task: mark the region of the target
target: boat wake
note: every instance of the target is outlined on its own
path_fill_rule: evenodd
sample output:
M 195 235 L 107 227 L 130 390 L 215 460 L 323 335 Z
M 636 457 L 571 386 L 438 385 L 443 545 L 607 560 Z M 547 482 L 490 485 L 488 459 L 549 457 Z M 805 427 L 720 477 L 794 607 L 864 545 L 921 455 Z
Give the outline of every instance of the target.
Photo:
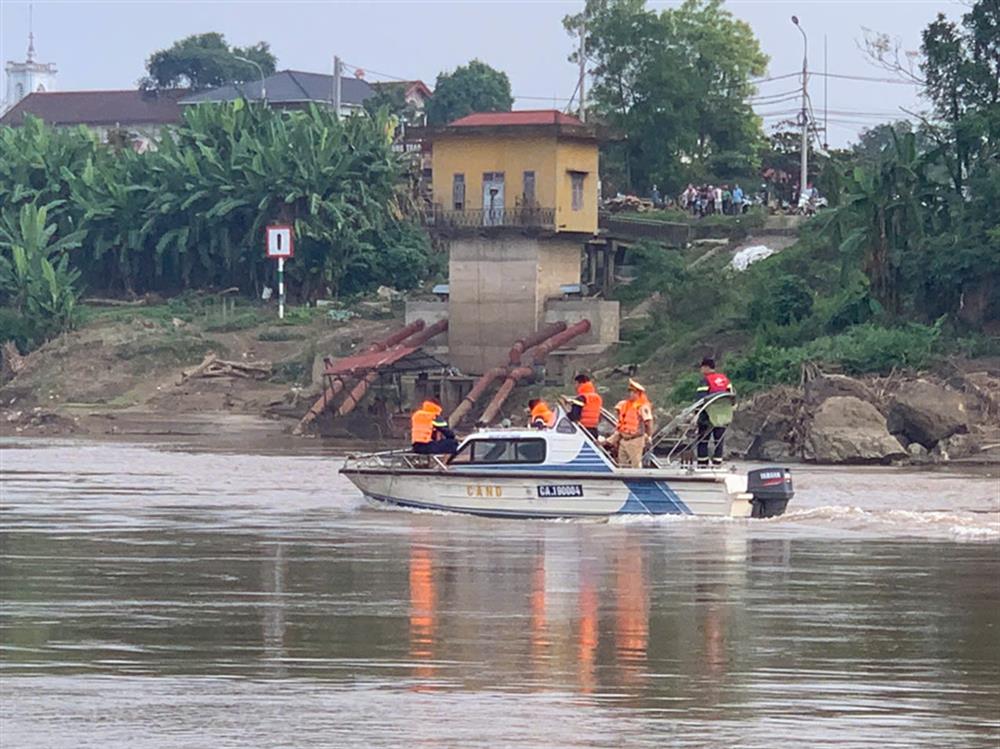
M 874 531 L 894 536 L 927 536 L 969 541 L 1000 541 L 1000 514 L 996 511 L 916 510 L 896 509 L 869 510 L 854 506 L 821 506 L 807 509 L 791 510 L 782 517 L 761 521 L 770 525 L 808 525 L 819 524 L 844 530 L 861 532 Z

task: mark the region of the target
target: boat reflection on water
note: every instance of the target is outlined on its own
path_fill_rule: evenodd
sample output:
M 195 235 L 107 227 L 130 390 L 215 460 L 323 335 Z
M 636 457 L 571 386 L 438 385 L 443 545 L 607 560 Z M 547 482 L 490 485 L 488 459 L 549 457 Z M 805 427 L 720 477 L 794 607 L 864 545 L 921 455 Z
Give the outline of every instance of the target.
M 434 662 L 435 638 L 435 626 L 437 615 L 437 595 L 434 577 L 432 552 L 430 547 L 414 542 L 410 548 L 409 569 L 410 613 L 409 612 L 410 658 L 414 664 L 413 675 L 417 680 L 429 680 L 437 674 Z
M 440 689 L 458 674 L 465 685 L 487 686 L 474 673 L 507 674 L 510 679 L 522 681 L 527 677 L 536 691 L 572 690 L 584 696 L 609 690 L 640 695 L 651 674 L 651 647 L 656 651 L 654 672 L 671 663 L 700 673 L 707 683 L 720 680 L 730 666 L 732 631 L 729 600 L 740 598 L 755 556 L 768 568 L 788 558 L 782 542 L 751 552 L 755 544 L 738 535 L 719 536 L 712 556 L 703 552 L 677 569 L 656 554 L 656 537 L 644 528 L 618 528 L 611 537 L 565 526 L 553 526 L 552 530 L 515 551 L 506 548 L 501 565 L 492 553 L 427 541 L 418 528 L 412 532 L 408 556 L 408 626 L 410 675 L 420 689 Z M 486 610 L 488 616 L 462 616 L 469 610 Z M 654 596 L 673 602 L 670 607 L 654 604 Z M 703 695 L 707 703 L 719 697 L 710 689 Z M 483 666 L 479 669 L 461 668 L 473 661 Z
M 613 596 L 615 608 L 615 637 L 618 669 L 622 684 L 631 686 L 640 683 L 645 675 L 649 629 L 649 580 L 640 541 L 633 536 L 626 536 L 621 552 L 615 560 Z

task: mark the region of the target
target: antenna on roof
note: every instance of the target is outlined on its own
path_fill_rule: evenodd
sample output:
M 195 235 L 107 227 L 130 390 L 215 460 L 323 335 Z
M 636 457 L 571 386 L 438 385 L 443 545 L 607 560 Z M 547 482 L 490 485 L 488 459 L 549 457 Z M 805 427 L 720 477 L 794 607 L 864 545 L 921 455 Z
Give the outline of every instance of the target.
M 29 42 L 27 52 L 27 62 L 33 62 L 35 53 L 33 40 L 33 3 L 29 3 L 28 11 L 29 9 Z

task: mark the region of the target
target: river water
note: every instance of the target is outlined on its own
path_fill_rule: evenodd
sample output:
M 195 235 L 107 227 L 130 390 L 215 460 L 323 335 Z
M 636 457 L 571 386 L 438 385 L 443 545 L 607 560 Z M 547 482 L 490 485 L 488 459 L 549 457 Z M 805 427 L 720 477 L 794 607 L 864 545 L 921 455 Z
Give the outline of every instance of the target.
M 2 512 L 0 516 L 0 746 L 23 747 L 769 747 L 998 747 L 1000 734 L 1000 485 L 995 473 L 802 468 L 796 472 L 798 495 L 785 518 L 763 521 L 684 519 L 577 522 L 491 520 L 370 508 L 337 472 L 339 458 L 330 454 L 239 454 L 182 447 L 10 439 L 2 444 Z

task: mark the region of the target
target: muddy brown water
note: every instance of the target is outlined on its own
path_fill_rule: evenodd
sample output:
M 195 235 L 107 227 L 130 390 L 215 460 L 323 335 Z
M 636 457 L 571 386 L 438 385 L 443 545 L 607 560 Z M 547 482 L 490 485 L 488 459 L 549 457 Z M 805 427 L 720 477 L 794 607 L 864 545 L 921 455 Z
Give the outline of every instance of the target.
M 494 520 L 370 508 L 337 472 L 339 458 L 310 445 L 311 454 L 240 454 L 187 446 L 10 440 L 3 442 L 0 524 L 0 746 L 13 747 L 549 747 L 990 747 L 1000 744 L 1000 497 L 995 473 L 801 468 L 796 471 L 798 495 L 786 517 L 769 521 L 634 519 L 602 523 Z

